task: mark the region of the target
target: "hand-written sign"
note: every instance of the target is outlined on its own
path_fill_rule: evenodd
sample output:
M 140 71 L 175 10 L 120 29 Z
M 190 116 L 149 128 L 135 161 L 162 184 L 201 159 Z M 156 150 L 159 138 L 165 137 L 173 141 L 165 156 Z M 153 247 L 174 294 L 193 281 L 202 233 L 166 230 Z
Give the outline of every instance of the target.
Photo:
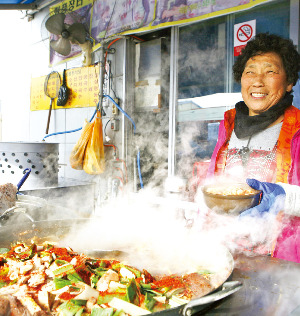
M 99 99 L 99 65 L 93 65 L 86 67 L 74 68 L 66 70 L 66 83 L 68 88 L 70 92 L 68 100 L 65 106 L 61 107 L 57 106 L 56 102 L 57 98 L 53 100 L 53 109 L 66 108 L 96 107 Z M 50 105 L 50 98 L 45 95 L 44 89 L 44 85 L 46 76 L 41 76 L 43 77 L 32 78 L 31 83 L 30 111 L 44 110 L 48 110 Z M 61 77 L 62 79 L 62 73 L 60 73 Z M 51 85 L 51 82 L 48 83 Z
M 82 8 L 91 4 L 92 4 L 92 1 L 90 0 L 65 0 L 51 7 L 50 8 L 50 15 L 55 14 L 63 12 L 70 12 L 78 10 Z

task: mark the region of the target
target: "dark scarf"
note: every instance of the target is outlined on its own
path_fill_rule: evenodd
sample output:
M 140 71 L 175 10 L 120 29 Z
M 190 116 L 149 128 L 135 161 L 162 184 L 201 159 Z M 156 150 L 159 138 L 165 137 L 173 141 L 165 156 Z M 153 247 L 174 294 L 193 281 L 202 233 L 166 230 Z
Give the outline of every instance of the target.
M 262 131 L 272 124 L 274 122 L 282 115 L 288 107 L 292 105 L 293 97 L 294 96 L 287 92 L 283 99 L 282 99 L 275 105 L 270 108 L 266 111 L 258 115 L 253 116 L 249 116 L 249 110 L 244 101 L 240 101 L 235 105 L 236 113 L 234 124 L 234 130 L 236 135 L 238 139 L 249 137 Z

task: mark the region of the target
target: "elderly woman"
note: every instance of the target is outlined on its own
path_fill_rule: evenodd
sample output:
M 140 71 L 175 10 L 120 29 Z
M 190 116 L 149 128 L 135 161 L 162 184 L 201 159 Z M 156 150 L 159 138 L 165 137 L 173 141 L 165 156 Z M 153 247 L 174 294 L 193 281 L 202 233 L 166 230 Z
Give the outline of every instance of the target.
M 236 103 L 235 108 L 225 112 L 224 119 L 220 124 L 218 140 L 212 156 L 207 177 L 225 176 L 228 178 L 245 181 L 249 177 L 260 181 L 273 183 L 278 182 L 300 185 L 300 111 L 292 105 L 293 98 L 291 92 L 298 79 L 298 73 L 300 69 L 300 56 L 292 42 L 276 35 L 266 34 L 257 34 L 255 38 L 250 40 L 233 66 L 234 79 L 241 83 L 241 90 L 243 101 Z M 283 236 L 297 235 L 298 226 L 300 235 L 300 217 L 286 217 L 283 222 L 288 223 L 283 230 Z M 278 251 L 279 243 L 277 242 L 276 256 L 281 258 L 300 262 L 300 247 L 299 251 L 299 257 L 295 258 L 291 253 L 295 250 L 293 245 L 288 246 L 291 251 Z M 287 247 L 287 243 L 284 239 L 284 247 Z M 291 244 L 296 241 L 289 240 Z

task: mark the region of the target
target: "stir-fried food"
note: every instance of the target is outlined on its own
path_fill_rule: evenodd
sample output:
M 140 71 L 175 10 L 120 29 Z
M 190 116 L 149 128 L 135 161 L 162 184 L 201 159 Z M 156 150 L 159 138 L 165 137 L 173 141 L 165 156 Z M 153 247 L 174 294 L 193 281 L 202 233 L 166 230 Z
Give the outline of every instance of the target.
M 91 258 L 75 252 L 69 248 L 63 248 L 47 243 L 42 245 L 18 243 L 14 245 L 9 249 L 1 249 L 0 260 L 0 315 L 29 315 L 88 316 L 128 316 L 143 315 L 185 304 L 192 298 L 206 294 L 212 290 L 209 279 L 209 272 L 197 272 L 184 275 L 172 275 L 155 277 L 145 270 L 140 270 L 114 259 L 107 259 Z
M 229 186 L 215 187 L 210 187 L 206 189 L 206 192 L 211 194 L 227 196 L 232 195 L 242 196 L 243 195 L 252 195 L 256 193 L 258 191 L 253 190 L 251 187 L 247 188 L 241 186 L 233 185 L 227 185 Z

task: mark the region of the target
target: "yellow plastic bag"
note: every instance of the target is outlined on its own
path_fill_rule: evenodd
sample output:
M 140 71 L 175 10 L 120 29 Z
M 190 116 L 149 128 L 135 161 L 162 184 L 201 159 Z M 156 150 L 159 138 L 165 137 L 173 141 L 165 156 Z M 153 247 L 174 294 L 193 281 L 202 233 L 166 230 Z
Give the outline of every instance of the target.
M 70 163 L 72 168 L 79 170 L 83 170 L 83 165 L 84 157 L 87 145 L 91 137 L 93 131 L 94 123 L 95 122 L 91 123 L 90 122 L 86 120 L 83 127 L 81 135 L 78 141 L 74 147 L 71 152 L 70 159 Z
M 97 114 L 95 119 L 92 133 L 89 141 L 87 145 L 84 157 L 83 164 L 83 169 L 86 173 L 91 174 L 99 174 L 104 172 L 105 168 L 104 148 L 103 141 L 103 134 L 102 125 L 101 112 L 97 110 Z

